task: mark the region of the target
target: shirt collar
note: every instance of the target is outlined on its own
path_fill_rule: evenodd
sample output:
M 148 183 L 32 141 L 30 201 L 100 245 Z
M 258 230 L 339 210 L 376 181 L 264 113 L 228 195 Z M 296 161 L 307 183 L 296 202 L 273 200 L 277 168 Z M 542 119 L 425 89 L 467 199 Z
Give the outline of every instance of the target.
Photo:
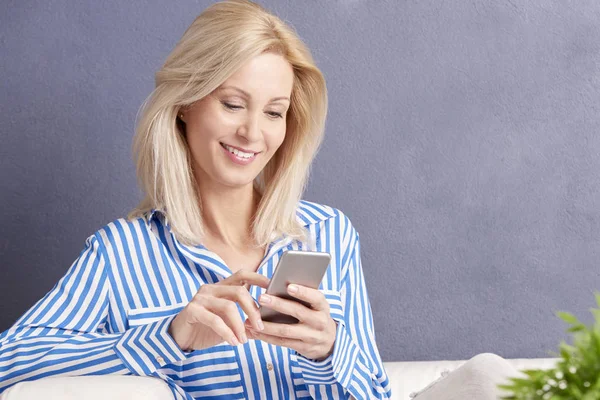
M 337 214 L 334 209 L 328 206 L 323 205 L 307 201 L 301 200 L 297 208 L 296 215 L 298 221 L 305 227 L 311 225 L 317 224 L 333 217 Z
M 151 209 L 151 210 L 147 212 L 147 221 L 149 225 L 150 225 L 152 221 L 156 219 L 156 220 L 160 222 L 167 227 L 168 221 L 166 221 L 166 216 L 164 212 L 162 210 L 158 209 Z
M 205 266 L 220 276 L 227 277 L 231 275 L 231 271 L 227 267 L 224 261 L 215 254 L 211 252 L 201 245 L 193 246 L 184 245 L 177 240 L 173 240 L 175 244 L 184 255 L 197 263 Z M 296 214 L 298 222 L 305 227 L 322 222 L 337 215 L 337 211 L 332 208 L 314 203 L 302 201 L 298 205 Z M 284 235 L 283 237 L 275 238 L 267 248 L 264 260 L 269 260 L 273 254 L 285 247 L 294 246 L 292 239 Z M 159 225 L 166 227 L 167 231 L 171 230 L 165 213 L 161 210 L 155 209 L 151 209 L 147 214 L 147 223 L 152 230 L 151 224 L 153 220 Z M 214 260 L 210 263 L 206 260 Z M 307 245 L 309 249 L 312 245 Z
M 319 223 L 334 217 L 336 213 L 334 209 L 328 206 L 302 200 L 297 207 L 296 214 L 297 221 L 302 225 L 306 227 Z M 165 225 L 168 226 L 165 213 L 161 210 L 157 209 L 153 209 L 148 212 L 147 217 L 148 224 L 155 218 Z

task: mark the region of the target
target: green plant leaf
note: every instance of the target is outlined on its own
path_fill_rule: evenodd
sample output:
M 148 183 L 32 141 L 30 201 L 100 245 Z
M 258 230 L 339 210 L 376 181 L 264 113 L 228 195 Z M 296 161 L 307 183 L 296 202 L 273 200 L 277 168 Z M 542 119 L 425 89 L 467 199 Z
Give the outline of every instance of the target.
M 577 332 L 578 332 L 586 330 L 587 328 L 586 326 L 582 324 L 577 324 L 579 325 L 574 325 L 567 329 L 567 332 L 572 332 L 570 333 Z
M 567 312 L 562 312 L 560 311 L 555 314 L 564 321 L 569 324 L 581 324 L 579 320 L 572 314 Z
M 547 374 L 547 370 L 534 369 L 531 369 L 527 370 L 522 370 L 521 372 L 525 374 L 529 377 L 535 379 L 546 374 Z
M 600 320 L 600 309 L 592 308 L 591 307 L 590 311 L 593 315 L 596 321 Z

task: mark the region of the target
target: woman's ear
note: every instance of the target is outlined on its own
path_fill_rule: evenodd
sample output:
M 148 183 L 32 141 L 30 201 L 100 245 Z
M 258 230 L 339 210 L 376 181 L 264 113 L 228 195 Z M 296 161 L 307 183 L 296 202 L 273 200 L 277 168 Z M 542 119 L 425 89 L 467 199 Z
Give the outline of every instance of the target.
M 187 134 L 186 128 L 186 124 L 185 120 L 186 116 L 184 112 L 181 109 L 177 114 L 176 123 L 183 137 L 186 137 L 186 132 Z
M 183 122 L 185 125 L 187 116 L 188 108 L 189 106 L 182 105 L 178 110 L 177 113 L 177 118 L 182 122 Z

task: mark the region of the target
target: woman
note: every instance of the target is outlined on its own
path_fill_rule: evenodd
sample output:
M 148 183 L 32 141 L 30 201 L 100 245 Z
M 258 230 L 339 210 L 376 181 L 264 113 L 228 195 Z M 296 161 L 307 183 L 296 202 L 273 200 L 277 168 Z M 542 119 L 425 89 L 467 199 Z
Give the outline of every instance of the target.
M 300 200 L 311 163 L 322 139 L 327 106 L 326 83 L 304 44 L 289 27 L 257 5 L 247 1 L 230 1 L 211 5 L 193 22 L 156 76 L 156 88 L 144 106 L 134 141 L 138 176 L 146 198 L 127 218 L 113 221 L 89 237 L 83 252 L 56 286 L 0 337 L 0 392 L 18 382 L 59 375 L 120 374 L 158 377 L 168 382 L 176 398 L 381 398 L 390 397 L 389 383 L 375 342 L 372 317 L 362 272 L 358 234 L 340 210 Z M 314 250 L 330 252 L 332 260 L 319 290 L 289 285 L 290 294 L 312 306 L 263 294 L 279 258 L 286 250 Z M 261 321 L 256 302 L 295 317 L 301 322 L 292 326 Z

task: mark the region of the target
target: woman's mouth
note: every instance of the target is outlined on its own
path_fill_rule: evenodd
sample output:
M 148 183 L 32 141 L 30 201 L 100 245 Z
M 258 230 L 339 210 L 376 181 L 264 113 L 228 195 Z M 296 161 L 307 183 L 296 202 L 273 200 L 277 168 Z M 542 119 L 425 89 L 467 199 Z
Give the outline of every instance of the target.
M 246 165 L 253 161 L 259 153 L 257 152 L 253 152 L 249 150 L 244 150 L 228 145 L 224 143 L 220 142 L 221 147 L 222 147 L 232 161 L 237 164 Z

